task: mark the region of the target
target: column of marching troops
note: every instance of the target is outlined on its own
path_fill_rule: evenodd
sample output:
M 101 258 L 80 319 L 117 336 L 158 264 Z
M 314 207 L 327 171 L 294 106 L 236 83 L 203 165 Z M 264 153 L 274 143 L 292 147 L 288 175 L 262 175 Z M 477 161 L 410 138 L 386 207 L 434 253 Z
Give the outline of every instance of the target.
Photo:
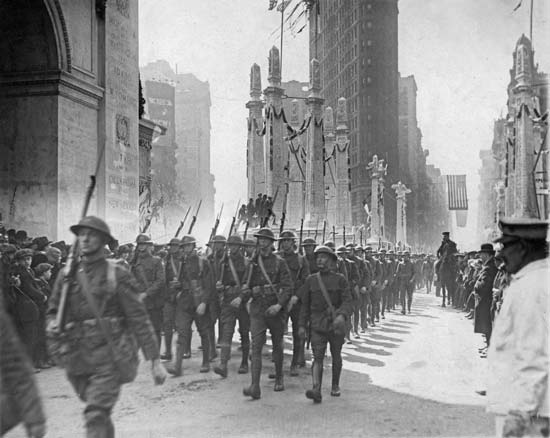
M 325 354 L 328 344 L 332 360 L 331 396 L 340 397 L 341 349 L 346 340 L 349 344 L 391 311 L 410 312 L 414 289 L 425 282 L 428 287 L 433 275 L 433 262 L 423 255 L 411 258 L 410 252 L 378 251 L 350 243 L 336 248 L 332 240 L 319 244 L 311 237 L 300 242 L 294 231 L 282 231 L 277 238 L 269 228 L 260 228 L 249 240 L 235 234 L 228 236 L 214 235 L 203 252 L 192 235 L 172 239 L 165 248 L 156 244 L 145 234 L 139 234 L 134 244 L 118 246 L 116 254 L 107 249 L 117 246 L 107 224 L 99 218 L 88 215 L 70 229 L 77 237 L 79 254 L 71 269 L 60 269 L 45 311 L 49 349 L 52 359 L 66 369 L 67 375 L 77 394 L 86 404 L 84 415 L 89 437 L 113 437 L 114 431 L 110 416 L 123 384 L 133 380 L 137 372 L 137 345 L 141 347 L 145 359 L 152 361 L 152 375 L 157 384 L 162 383 L 167 375 L 160 359 L 167 361 L 166 371 L 175 376 L 183 375 L 183 360 L 191 356 L 192 322 L 200 335 L 202 355 L 201 372 L 208 372 L 220 349 L 219 360 L 214 368 L 215 373 L 227 378 L 233 336 L 238 322 L 241 358 L 238 374 L 251 374 L 251 384 L 242 390 L 245 396 L 257 399 L 261 398 L 260 382 L 263 349 L 267 330 L 271 333 L 274 391 L 283 391 L 283 338 L 290 320 L 292 327 L 292 356 L 289 375 L 297 377 L 299 368 L 305 367 L 306 343 L 312 348 L 312 387 L 305 396 L 317 403 L 322 401 L 321 387 Z M 30 255 L 19 250 L 12 259 L 25 259 Z M 174 331 L 177 335 L 176 349 L 172 351 Z

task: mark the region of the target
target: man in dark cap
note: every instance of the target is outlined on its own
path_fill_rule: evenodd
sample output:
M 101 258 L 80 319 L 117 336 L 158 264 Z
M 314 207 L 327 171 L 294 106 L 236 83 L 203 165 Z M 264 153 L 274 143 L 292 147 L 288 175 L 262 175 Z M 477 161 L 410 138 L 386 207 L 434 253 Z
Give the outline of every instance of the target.
M 501 309 L 495 320 L 488 352 L 489 380 L 487 389 L 488 411 L 495 414 L 497 436 L 525 437 L 530 436 L 548 436 L 550 412 L 549 375 L 550 370 L 548 309 L 550 304 L 548 289 L 548 275 L 550 271 L 547 236 L 548 222 L 535 219 L 516 219 L 502 218 L 498 224 L 503 234 L 495 241 L 501 245 L 499 252 L 512 279 L 505 292 Z
M 492 329 L 491 311 L 492 295 L 492 291 L 494 279 L 497 273 L 497 267 L 495 263 L 494 256 L 495 252 L 491 243 L 482 244 L 478 254 L 483 264 L 481 271 L 478 276 L 474 286 L 475 301 L 474 320 L 474 333 L 479 333 L 484 335 L 487 347 L 481 352 L 482 357 L 486 357 L 486 348 L 489 346 Z
M 160 258 L 152 255 L 153 247 L 153 243 L 148 235 L 141 234 L 136 237 L 136 252 L 134 258 L 130 264 L 132 273 L 135 277 L 141 287 L 141 296 L 147 309 L 150 319 L 155 331 L 159 346 L 161 341 L 161 333 L 163 321 L 162 314 L 162 309 L 164 305 L 164 298 L 165 278 L 164 269 Z
M 284 310 L 291 296 L 292 283 L 289 270 L 285 260 L 273 253 L 273 244 L 276 240 L 272 231 L 268 228 L 262 228 L 254 235 L 258 242 L 258 251 L 250 262 L 243 288 L 245 300 L 251 298 L 250 305 L 250 312 L 252 343 L 251 378 L 251 385 L 243 390 L 243 395 L 257 399 L 261 397 L 260 384 L 259 386 L 262 364 L 262 350 L 266 340 L 266 331 L 270 329 L 273 347 L 273 359 L 275 363 L 275 380 L 274 391 L 284 391 L 283 370 L 283 337 L 285 317 Z
M 352 299 L 348 282 L 344 276 L 336 272 L 336 265 L 337 257 L 333 250 L 325 246 L 320 246 L 315 250 L 319 272 L 308 277 L 304 286 L 303 297 L 303 302 L 300 315 L 300 334 L 304 339 L 306 335 L 306 329 L 309 325 L 311 332 L 311 342 L 313 353 L 312 376 L 312 389 L 306 392 L 306 397 L 319 404 L 322 400 L 321 392 L 323 372 L 323 363 L 328 342 L 332 359 L 332 379 L 331 396 L 340 396 L 340 388 L 339 384 L 342 367 L 341 351 L 347 329 L 347 321 L 350 317 L 352 310 Z
M 167 374 L 160 362 L 157 340 L 146 310 L 140 299 L 140 289 L 130 272 L 115 262 L 105 258 L 105 246 L 113 240 L 108 226 L 102 219 L 88 215 L 70 229 L 77 237 L 80 258 L 75 267 L 75 276 L 69 280 L 65 317 L 64 336 L 59 339 L 58 334 L 61 328 L 57 326 L 57 315 L 67 272 L 63 270 L 56 281 L 48 309 L 48 331 L 52 339 L 58 339 L 61 344 L 57 349 L 51 349 L 54 356 L 66 369 L 68 379 L 81 399 L 86 403 L 84 417 L 87 437 L 114 438 L 114 426 L 111 419 L 111 413 L 120 394 L 122 384 L 133 380 L 137 373 L 138 360 L 136 338 L 146 359 L 152 361 L 152 374 L 156 384 L 163 384 Z

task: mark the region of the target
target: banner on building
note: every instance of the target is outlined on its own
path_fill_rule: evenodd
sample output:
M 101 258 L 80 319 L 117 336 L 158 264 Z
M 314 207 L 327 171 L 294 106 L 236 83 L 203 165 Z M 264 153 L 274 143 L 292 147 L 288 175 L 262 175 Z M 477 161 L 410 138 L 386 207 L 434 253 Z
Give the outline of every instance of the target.
M 448 206 L 449 210 L 468 210 L 468 203 L 466 181 L 466 175 L 447 175 L 448 201 Z

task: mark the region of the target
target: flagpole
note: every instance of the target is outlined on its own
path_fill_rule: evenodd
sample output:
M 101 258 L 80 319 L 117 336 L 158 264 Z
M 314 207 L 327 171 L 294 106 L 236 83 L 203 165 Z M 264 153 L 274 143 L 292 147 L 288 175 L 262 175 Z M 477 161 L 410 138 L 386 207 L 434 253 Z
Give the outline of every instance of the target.
M 283 0 L 281 6 L 281 26 L 280 47 L 280 71 L 281 77 L 282 79 L 282 74 L 283 54 L 283 40 L 284 16 L 285 4 L 285 0 Z
M 534 48 L 533 39 L 533 4 L 534 0 L 531 0 L 530 3 L 530 38 L 532 49 Z

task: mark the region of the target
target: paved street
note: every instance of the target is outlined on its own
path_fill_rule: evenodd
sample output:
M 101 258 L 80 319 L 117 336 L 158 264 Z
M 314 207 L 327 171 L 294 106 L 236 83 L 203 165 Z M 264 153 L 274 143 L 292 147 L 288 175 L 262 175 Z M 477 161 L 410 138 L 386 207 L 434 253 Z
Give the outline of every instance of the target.
M 273 382 L 267 379 L 267 374 L 273 367 L 266 353 L 262 378 L 262 400 L 252 401 L 242 396 L 241 389 L 249 383 L 249 377 L 236 374 L 238 359 L 230 363 L 230 378 L 223 380 L 213 373 L 199 374 L 199 355 L 195 349 L 193 359 L 184 362 L 184 377 L 170 378 L 163 387 L 153 387 L 147 365 L 143 364 L 136 382 L 126 386 L 114 413 L 117 437 L 162 438 L 188 436 L 209 437 L 214 436 L 265 437 L 320 436 L 394 437 L 427 436 L 490 436 L 493 432 L 493 419 L 485 413 L 484 399 L 474 391 L 483 388 L 484 361 L 477 356 L 477 349 L 481 341 L 473 332 L 472 323 L 464 318 L 464 313 L 450 308 L 441 309 L 439 299 L 424 293 L 416 293 L 411 316 L 393 312 L 376 327 L 350 345 L 344 347 L 344 370 L 341 382 L 342 397 L 330 398 L 330 366 L 325 366 L 323 404 L 315 405 L 304 397 L 304 391 L 311 386 L 309 368 L 302 370 L 300 377 L 288 377 L 289 355 L 285 360 L 285 391 L 279 394 L 272 391 Z M 46 406 L 50 437 L 72 437 L 82 435 L 81 405 L 60 370 L 47 370 L 37 375 Z M 22 429 L 7 436 L 24 437 Z M 287 354 L 291 345 L 287 336 Z

